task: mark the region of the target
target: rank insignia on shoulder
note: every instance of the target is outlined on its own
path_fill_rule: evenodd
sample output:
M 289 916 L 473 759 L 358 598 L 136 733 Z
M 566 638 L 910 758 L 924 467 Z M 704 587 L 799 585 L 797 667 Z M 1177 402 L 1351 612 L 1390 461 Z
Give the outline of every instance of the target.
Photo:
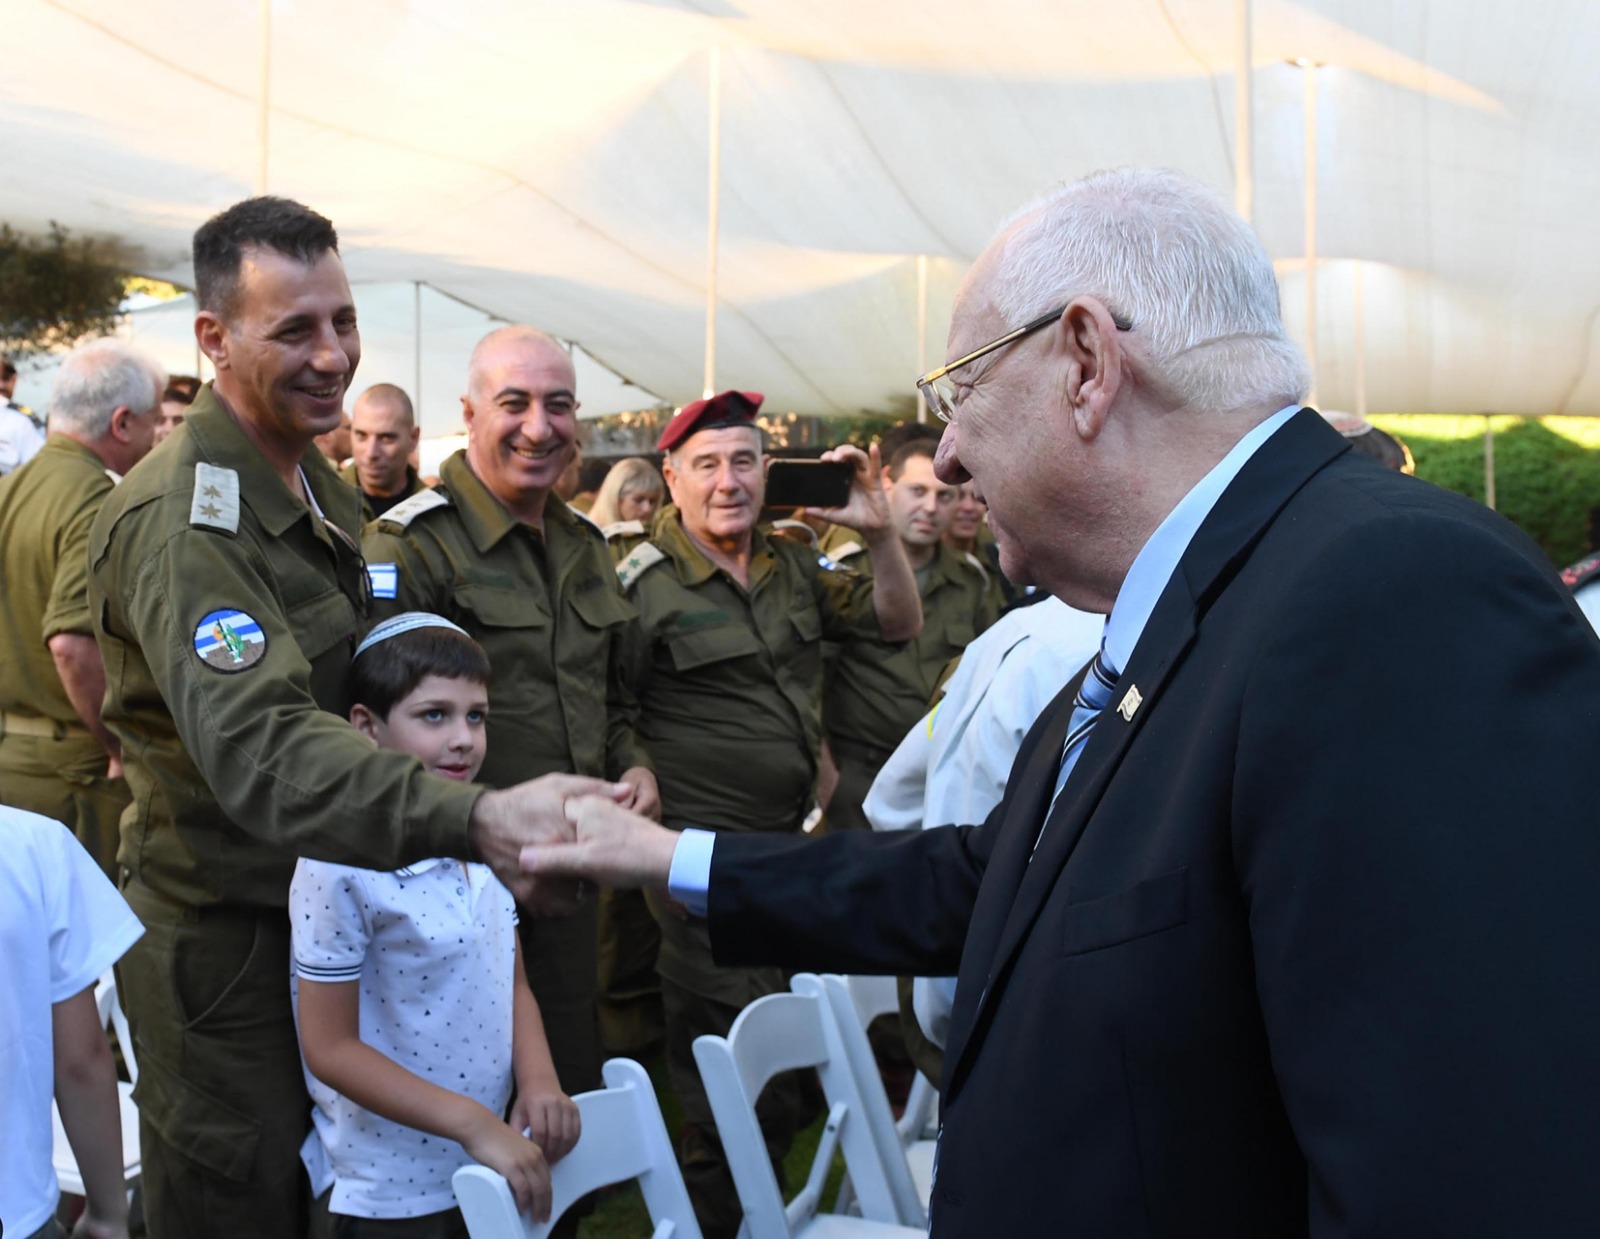
M 649 541 L 641 544 L 615 565 L 620 586 L 624 592 L 628 591 L 644 572 L 666 559 L 665 553 Z
M 367 563 L 367 572 L 370 588 L 374 598 L 385 599 L 393 599 L 397 596 L 398 576 L 398 567 L 396 563 Z
M 854 555 L 862 553 L 865 549 L 859 541 L 851 540 L 831 549 L 823 558 L 828 561 L 824 566 L 843 567 L 842 561 Z
M 827 554 L 819 553 L 816 558 L 820 567 L 829 572 L 837 572 L 852 575 L 858 575 L 857 570 L 846 564 L 839 562 L 837 558 L 831 557 Z
M 616 521 L 604 526 L 602 532 L 608 541 L 615 537 L 643 535 L 646 531 L 642 522 L 637 520 Z
M 386 523 L 395 525 L 403 529 L 409 526 L 416 517 L 435 508 L 449 505 L 450 501 L 446 495 L 434 489 L 423 489 L 388 510 L 379 520 L 380 524 Z
M 238 531 L 240 502 L 239 480 L 236 471 L 202 462 L 196 462 L 194 484 L 190 516 L 190 525 L 219 529 L 230 534 Z
M 226 673 L 242 671 L 260 662 L 267 650 L 266 636 L 258 623 L 248 613 L 231 609 L 219 609 L 207 613 L 195 628 L 193 642 L 194 648 L 201 661 L 215 670 Z

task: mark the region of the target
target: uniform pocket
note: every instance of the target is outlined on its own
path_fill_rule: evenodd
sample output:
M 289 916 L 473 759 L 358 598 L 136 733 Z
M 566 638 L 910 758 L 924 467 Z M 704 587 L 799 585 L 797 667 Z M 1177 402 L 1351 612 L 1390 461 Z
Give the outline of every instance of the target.
M 289 608 L 286 613 L 287 625 L 306 660 L 311 663 L 341 642 L 349 643 L 355 634 L 357 626 L 355 609 L 348 598 L 339 590 L 333 590 Z
M 1188 871 L 1187 867 L 1140 882 L 1115 894 L 1067 906 L 1064 911 L 1062 934 L 1063 955 L 1074 955 L 1102 949 L 1152 935 L 1185 923 L 1188 918 Z
M 570 596 L 570 604 L 575 613 L 590 627 L 601 629 L 625 623 L 633 619 L 638 614 L 631 604 L 610 589 L 592 589 L 575 593 Z
M 214 1173 L 233 1182 L 248 1183 L 262 1132 L 262 1123 L 208 1093 L 167 1066 L 161 1060 L 142 1050 L 139 1060 L 139 1078 L 132 1095 L 144 1120 L 150 1122 L 166 1143 L 186 1157 Z
M 680 672 L 686 672 L 705 665 L 761 653 L 764 648 L 755 633 L 747 628 L 735 624 L 716 628 L 669 635 L 666 640 L 675 669 Z
M 210 921 L 203 926 L 181 926 L 174 932 L 172 969 L 176 996 L 186 1029 L 193 1030 L 222 1016 L 230 997 L 244 985 L 261 949 L 261 924 L 257 919 L 243 917 Z
M 455 586 L 453 595 L 456 602 L 486 626 L 520 628 L 548 626 L 549 618 L 530 590 L 515 589 L 470 582 Z
M 973 625 L 969 619 L 963 618 L 955 618 L 946 624 L 944 630 L 945 637 L 950 646 L 957 649 L 963 649 L 975 639 L 976 633 Z
M 806 644 L 822 640 L 822 624 L 820 616 L 815 609 L 809 608 L 794 612 L 791 616 L 791 622 L 801 643 Z

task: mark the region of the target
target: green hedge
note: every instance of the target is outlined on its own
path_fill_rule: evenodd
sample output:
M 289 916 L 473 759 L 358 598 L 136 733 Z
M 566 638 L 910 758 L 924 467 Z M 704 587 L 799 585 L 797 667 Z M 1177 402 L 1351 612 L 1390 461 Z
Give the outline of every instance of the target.
M 1600 503 L 1600 420 L 1569 418 L 1530 419 L 1495 416 L 1493 423 L 1497 510 L 1534 538 L 1556 566 L 1565 565 L 1587 553 L 1588 507 Z M 1484 417 L 1389 416 L 1371 418 L 1375 424 L 1406 441 L 1416 459 L 1417 476 L 1481 502 L 1485 501 Z

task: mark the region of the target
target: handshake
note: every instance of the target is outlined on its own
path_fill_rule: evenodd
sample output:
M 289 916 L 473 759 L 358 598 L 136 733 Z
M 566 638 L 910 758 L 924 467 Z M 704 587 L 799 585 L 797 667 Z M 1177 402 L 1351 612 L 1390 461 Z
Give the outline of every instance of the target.
M 589 881 L 617 887 L 666 886 L 678 835 L 651 820 L 659 813 L 659 801 L 652 773 L 635 767 L 615 783 L 579 776 L 551 774 L 506 789 L 485 792 L 474 806 L 469 831 L 474 858 L 488 864 L 523 906 L 542 916 L 570 913 L 583 901 Z

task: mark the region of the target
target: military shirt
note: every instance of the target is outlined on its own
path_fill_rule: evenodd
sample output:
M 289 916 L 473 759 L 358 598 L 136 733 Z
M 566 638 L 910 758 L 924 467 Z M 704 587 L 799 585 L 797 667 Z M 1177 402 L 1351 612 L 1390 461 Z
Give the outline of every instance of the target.
M 674 506 L 666 505 L 658 514 L 647 541 L 624 533 L 611 539 L 620 577 L 641 618 L 627 667 L 640 704 L 640 735 L 654 759 L 666 823 L 730 830 L 794 830 L 808 807 L 821 739 L 822 639 L 839 640 L 878 631 L 870 577 L 821 563 L 816 552 L 795 542 L 754 533 L 748 590 L 717 566 L 690 539 Z
M 308 452 L 301 467 L 321 517 L 290 491 L 206 384 L 188 410 L 183 434 L 173 437 L 131 472 L 103 504 L 90 533 L 90 607 L 107 674 L 106 724 L 120 738 L 134 803 L 118 859 L 149 887 L 184 903 L 284 907 L 297 855 L 386 871 L 431 856 L 467 857 L 469 816 L 481 788 L 436 777 L 408 754 L 376 749 L 347 723 L 347 674 L 358 632 L 365 626 L 365 574 L 352 532 L 358 528 L 358 499 L 316 451 Z
M 356 489 L 361 497 L 361 516 L 363 524 L 373 521 L 400 503 L 426 488 L 414 466 L 407 464 L 404 487 L 395 495 L 380 497 L 368 495 L 361 489 L 355 463 L 351 461 L 338 470 L 340 479 Z
M 93 635 L 88 600 L 88 548 L 91 523 L 115 483 L 97 454 L 70 437 L 53 433 L 35 457 L 0 480 L 0 590 L 6 602 L 0 609 L 0 710 L 82 726 L 63 686 L 46 642 L 59 633 Z
M 891 752 L 928 710 L 931 696 L 945 666 L 999 616 L 988 572 L 974 559 L 940 543 L 925 570 L 917 572 L 924 619 L 920 634 L 907 641 L 891 643 L 864 634 L 842 643 L 830 674 L 824 712 L 829 740 Z M 869 558 L 859 543 L 839 544 L 836 539 L 830 556 L 870 577 Z
M 542 533 L 518 519 L 491 494 L 459 451 L 443 463 L 439 488 L 416 495 L 367 527 L 362 545 L 372 573 L 375 619 L 412 609 L 439 613 L 465 628 L 488 654 L 493 674 L 489 691 L 488 750 L 480 778 L 500 788 L 551 772 L 615 778 L 631 767 L 651 765 L 633 732 L 634 708 L 620 675 L 620 642 L 636 616 L 617 584 L 602 534 L 552 494 L 545 505 Z

